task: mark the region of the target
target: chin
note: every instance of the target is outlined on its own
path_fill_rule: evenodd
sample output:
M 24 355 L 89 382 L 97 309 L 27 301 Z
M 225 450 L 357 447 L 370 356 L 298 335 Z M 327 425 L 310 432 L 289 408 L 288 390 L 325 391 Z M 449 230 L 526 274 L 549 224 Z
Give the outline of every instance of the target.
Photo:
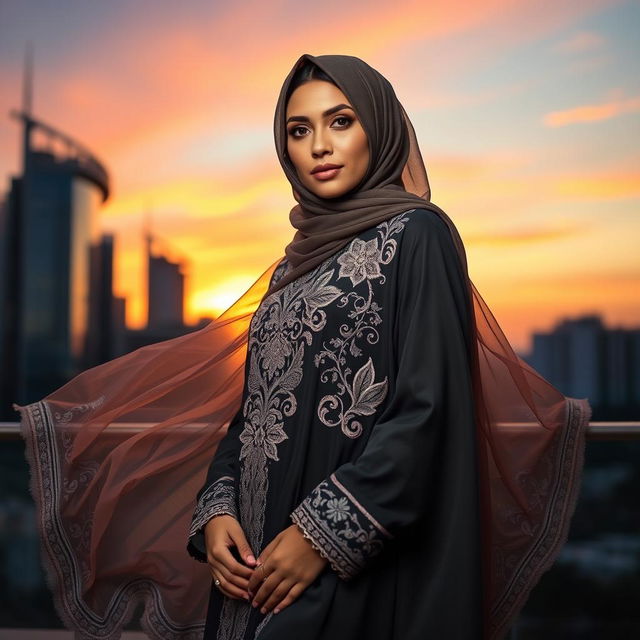
M 334 184 L 330 185 L 329 184 L 323 185 L 314 184 L 313 186 L 310 185 L 309 187 L 317 196 L 327 198 L 336 198 L 341 196 L 348 192 L 352 187 Z

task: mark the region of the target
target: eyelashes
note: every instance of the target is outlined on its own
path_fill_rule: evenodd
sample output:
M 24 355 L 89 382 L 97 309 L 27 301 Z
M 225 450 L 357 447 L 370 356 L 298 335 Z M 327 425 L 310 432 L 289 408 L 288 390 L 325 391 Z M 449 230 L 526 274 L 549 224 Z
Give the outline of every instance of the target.
M 346 121 L 346 123 L 338 128 L 342 129 L 347 129 L 353 123 L 354 119 L 345 115 L 341 115 L 336 117 L 332 124 L 334 124 L 338 121 Z M 304 137 L 301 135 L 296 135 L 296 132 L 301 129 L 303 130 L 307 128 L 303 125 L 297 125 L 292 127 L 288 130 L 288 134 L 293 138 L 299 138 Z

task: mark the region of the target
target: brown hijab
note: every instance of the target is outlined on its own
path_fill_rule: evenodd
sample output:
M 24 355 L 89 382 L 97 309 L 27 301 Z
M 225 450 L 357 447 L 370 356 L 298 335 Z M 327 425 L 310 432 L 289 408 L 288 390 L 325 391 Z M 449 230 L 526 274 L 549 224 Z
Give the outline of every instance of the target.
M 277 155 L 286 176 L 292 186 L 294 197 L 299 204 L 291 210 L 289 216 L 292 226 L 297 230 L 292 241 L 285 247 L 285 254 L 293 268 L 267 294 L 273 293 L 320 263 L 350 242 L 360 232 L 399 213 L 419 207 L 433 210 L 444 216 L 444 212 L 429 202 L 430 190 L 427 175 L 412 125 L 388 80 L 364 61 L 354 56 L 336 55 L 313 56 L 304 53 L 296 62 L 284 82 L 276 105 L 274 121 L 274 136 Z M 306 62 L 313 63 L 329 76 L 350 101 L 367 135 L 370 155 L 369 166 L 361 182 L 348 193 L 336 198 L 328 199 L 317 196 L 301 182 L 287 152 L 286 110 L 290 87 L 296 72 Z
M 151 637 L 180 639 L 203 629 L 211 578 L 207 567 L 188 557 L 185 547 L 196 496 L 218 444 L 240 406 L 244 383 L 249 322 L 267 291 L 270 278 L 282 257 L 278 257 L 242 296 L 218 318 L 199 331 L 145 347 L 83 372 L 39 402 L 18 407 L 31 473 L 31 489 L 36 502 L 43 559 L 58 612 L 69 628 L 102 637 L 118 634 L 140 601 L 144 604 L 143 627 Z M 542 574 L 550 567 L 566 538 L 579 488 L 586 430 L 591 410 L 587 400 L 566 397 L 516 355 L 492 314 L 468 277 L 464 246 L 450 218 L 431 202 L 427 177 L 412 126 L 387 80 L 363 61 L 350 55 L 310 56 L 301 55 L 284 82 L 274 116 L 276 151 L 298 202 L 289 215 L 297 233 L 284 252 L 294 268 L 271 292 L 328 258 L 362 230 L 403 211 L 419 207 L 433 210 L 446 221 L 457 247 L 473 302 L 472 368 L 477 416 L 478 478 L 483 526 L 485 622 L 484 640 L 502 639 Z M 329 75 L 352 103 L 366 130 L 370 147 L 370 165 L 360 185 L 340 198 L 321 200 L 302 185 L 285 154 L 285 96 L 296 67 L 309 59 Z

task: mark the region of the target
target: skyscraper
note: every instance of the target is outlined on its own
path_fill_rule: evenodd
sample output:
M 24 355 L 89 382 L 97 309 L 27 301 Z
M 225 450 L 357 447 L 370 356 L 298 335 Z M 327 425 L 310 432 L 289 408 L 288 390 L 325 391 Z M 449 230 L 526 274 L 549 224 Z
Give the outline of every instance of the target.
M 1 219 L 0 277 L 4 280 L 1 291 L 2 319 L 0 334 L 0 413 L 13 419 L 12 402 L 23 404 L 39 399 L 68 380 L 82 369 L 87 338 L 89 311 L 90 245 L 98 241 L 97 210 L 109 196 L 109 179 L 106 169 L 90 151 L 68 135 L 31 116 L 30 65 L 28 61 L 22 110 L 11 113 L 22 125 L 22 176 L 13 177 Z
M 185 276 L 182 262 L 172 262 L 166 256 L 153 253 L 153 236 L 148 229 L 145 235 L 147 253 L 148 275 L 148 312 L 147 329 L 152 330 L 161 330 L 182 328 L 184 324 L 184 284 Z

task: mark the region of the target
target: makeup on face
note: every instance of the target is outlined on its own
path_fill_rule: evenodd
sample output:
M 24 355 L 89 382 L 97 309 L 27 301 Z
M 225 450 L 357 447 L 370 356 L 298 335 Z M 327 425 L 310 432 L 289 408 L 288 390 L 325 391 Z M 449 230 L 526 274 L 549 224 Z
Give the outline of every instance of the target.
M 317 195 L 327 198 L 337 197 L 354 188 L 362 179 L 368 167 L 369 153 L 367 137 L 355 111 L 339 88 L 332 83 L 320 80 L 312 80 L 296 88 L 290 96 L 287 110 L 288 116 L 285 123 L 287 130 L 287 153 L 302 183 Z

